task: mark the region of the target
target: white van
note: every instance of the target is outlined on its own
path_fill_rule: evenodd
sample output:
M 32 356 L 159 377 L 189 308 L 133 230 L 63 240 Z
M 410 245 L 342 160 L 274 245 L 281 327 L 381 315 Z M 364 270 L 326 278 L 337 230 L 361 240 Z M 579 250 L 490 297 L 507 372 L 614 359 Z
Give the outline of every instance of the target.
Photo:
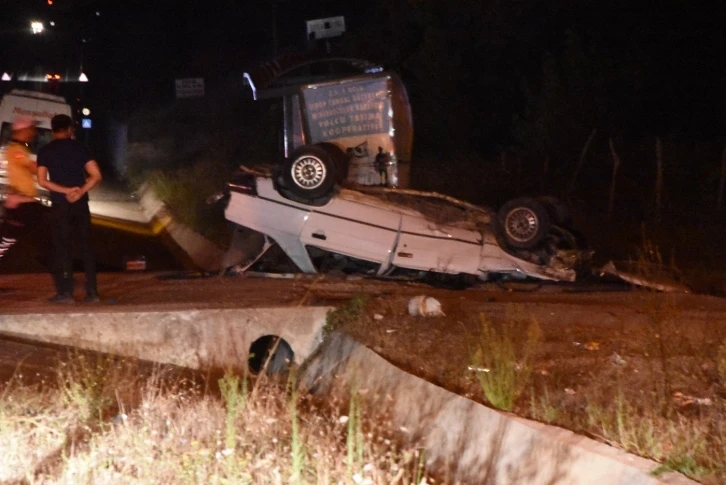
M 37 123 L 38 133 L 36 139 L 30 148 L 33 155 L 37 154 L 38 149 L 52 140 L 50 121 L 55 115 L 60 114 L 72 115 L 71 107 L 63 97 L 45 93 L 18 89 L 14 89 L 4 96 L 0 102 L 0 186 L 5 186 L 7 182 L 7 160 L 5 151 L 12 134 L 12 122 L 19 115 L 31 116 Z M 42 197 L 41 201 L 45 202 L 46 197 Z

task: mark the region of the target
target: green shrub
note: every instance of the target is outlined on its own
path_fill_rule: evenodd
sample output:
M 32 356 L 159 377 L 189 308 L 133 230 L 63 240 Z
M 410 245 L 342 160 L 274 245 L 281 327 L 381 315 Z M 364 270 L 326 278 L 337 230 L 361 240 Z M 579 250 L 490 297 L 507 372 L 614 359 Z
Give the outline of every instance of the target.
M 532 360 L 541 337 L 541 331 L 536 321 L 531 321 L 526 330 L 526 340 L 518 346 L 511 332 L 521 330 L 521 324 L 508 322 L 502 325 L 498 332 L 484 315 L 480 315 L 481 327 L 481 334 L 473 358 L 473 363 L 477 368 L 480 385 L 486 398 L 492 406 L 505 410 L 511 410 L 516 400 L 521 394 L 529 382 L 532 370 Z

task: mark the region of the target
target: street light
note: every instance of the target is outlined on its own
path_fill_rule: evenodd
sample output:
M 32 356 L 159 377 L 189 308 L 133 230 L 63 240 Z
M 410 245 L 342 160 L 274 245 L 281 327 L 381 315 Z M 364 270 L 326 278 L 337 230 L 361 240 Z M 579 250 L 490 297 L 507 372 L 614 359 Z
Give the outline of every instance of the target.
M 43 32 L 44 30 L 44 26 L 42 22 L 38 21 L 31 21 L 30 25 L 32 33 L 35 34 L 39 34 Z

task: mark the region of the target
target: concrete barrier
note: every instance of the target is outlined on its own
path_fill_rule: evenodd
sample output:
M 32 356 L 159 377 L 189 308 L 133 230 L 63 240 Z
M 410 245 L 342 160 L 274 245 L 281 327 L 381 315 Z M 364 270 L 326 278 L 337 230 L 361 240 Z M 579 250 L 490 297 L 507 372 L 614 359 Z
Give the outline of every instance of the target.
M 696 484 L 678 473 L 653 476 L 658 463 L 635 456 L 564 429 L 546 425 L 494 410 L 445 390 L 397 368 L 372 351 L 343 334 L 338 333 L 331 336 L 303 365 L 299 377 L 302 388 L 324 396 L 334 396 L 343 403 L 350 397 L 351 389 L 357 389 L 367 412 L 391 423 L 391 430 L 401 430 L 401 438 L 425 447 L 426 464 L 453 482 L 469 484 L 527 485 L 596 484 L 619 485 Z
M 281 337 L 293 349 L 295 362 L 302 362 L 321 343 L 323 327 L 330 307 L 282 307 L 274 308 L 213 309 L 159 312 L 148 311 L 138 312 L 44 313 L 0 315 L 0 333 L 45 342 L 194 368 L 243 368 L 249 357 L 249 349 L 259 339 L 269 335 Z

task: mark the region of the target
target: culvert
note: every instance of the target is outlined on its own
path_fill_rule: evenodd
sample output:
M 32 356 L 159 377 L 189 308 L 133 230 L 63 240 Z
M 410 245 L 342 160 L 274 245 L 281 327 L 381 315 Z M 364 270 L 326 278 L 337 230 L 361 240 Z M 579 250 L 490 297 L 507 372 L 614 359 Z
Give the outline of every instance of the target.
M 265 335 L 254 341 L 250 347 L 249 354 L 248 367 L 252 373 L 258 374 L 264 370 L 268 375 L 277 375 L 286 373 L 289 369 L 290 365 L 294 362 L 294 353 L 292 348 L 286 340 L 276 335 Z
M 198 369 L 241 369 L 246 365 L 262 368 L 261 364 L 249 361 L 249 351 L 254 353 L 263 360 L 272 338 L 280 337 L 280 352 L 270 364 L 274 371 L 284 367 L 287 359 L 299 364 L 307 358 L 322 341 L 322 330 L 331 307 L 278 307 L 271 308 L 209 309 L 170 311 L 161 312 L 155 311 L 108 311 L 85 311 L 74 313 L 21 313 L 0 315 L 0 332 L 8 335 L 102 352 Z

